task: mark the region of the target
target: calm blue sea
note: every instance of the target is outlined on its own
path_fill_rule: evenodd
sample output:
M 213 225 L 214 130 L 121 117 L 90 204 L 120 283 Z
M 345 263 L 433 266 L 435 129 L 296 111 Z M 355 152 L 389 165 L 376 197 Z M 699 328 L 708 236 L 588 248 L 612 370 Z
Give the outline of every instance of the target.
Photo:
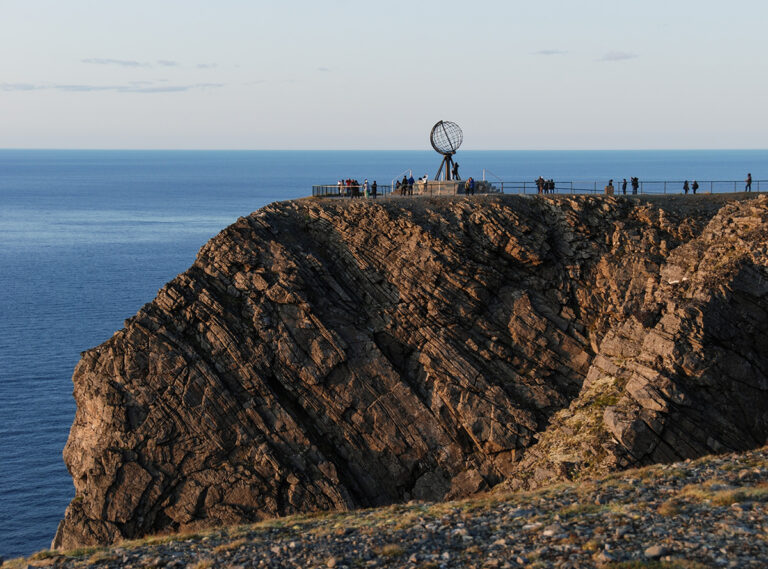
M 151 301 L 160 287 L 191 264 L 200 246 L 228 224 L 268 203 L 309 195 L 313 184 L 333 184 L 340 178 L 352 177 L 387 184 L 411 168 L 415 178 L 427 173 L 433 178 L 441 160 L 433 151 L 383 152 L 355 151 L 301 152 L 261 151 L 48 151 L 0 150 L 0 556 L 15 557 L 47 548 L 74 490 L 60 455 L 75 411 L 70 377 L 81 351 L 102 343 L 145 303 Z M 743 180 L 748 171 L 755 180 L 768 178 L 768 151 L 587 151 L 467 152 L 457 154 L 462 176 L 480 178 L 486 168 L 491 179 L 531 180 L 539 176 L 565 180 L 603 180 L 610 178 Z

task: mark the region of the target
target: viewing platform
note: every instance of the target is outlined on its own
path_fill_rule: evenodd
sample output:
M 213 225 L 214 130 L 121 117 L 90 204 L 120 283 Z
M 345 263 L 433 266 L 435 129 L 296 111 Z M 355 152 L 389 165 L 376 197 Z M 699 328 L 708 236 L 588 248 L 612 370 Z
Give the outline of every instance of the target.
M 551 180 L 550 190 L 539 192 L 536 181 L 475 180 L 475 194 L 514 194 L 535 195 L 540 193 L 551 194 L 605 194 L 609 180 Z M 414 184 L 412 191 L 391 185 L 378 185 L 375 196 L 369 191 L 369 197 L 411 196 L 448 196 L 465 194 L 465 180 L 438 181 L 430 180 L 426 182 L 417 180 Z M 684 194 L 685 180 L 640 180 L 635 190 L 629 181 L 624 191 L 622 180 L 613 179 L 613 195 L 649 195 Z M 690 194 L 752 192 L 758 193 L 768 189 L 768 180 L 752 180 L 751 186 L 748 190 L 744 180 L 697 180 L 698 188 L 695 193 L 692 188 L 693 180 L 688 180 Z M 312 197 L 359 197 L 363 195 L 363 187 L 359 185 L 347 186 L 335 184 L 331 185 L 312 185 Z

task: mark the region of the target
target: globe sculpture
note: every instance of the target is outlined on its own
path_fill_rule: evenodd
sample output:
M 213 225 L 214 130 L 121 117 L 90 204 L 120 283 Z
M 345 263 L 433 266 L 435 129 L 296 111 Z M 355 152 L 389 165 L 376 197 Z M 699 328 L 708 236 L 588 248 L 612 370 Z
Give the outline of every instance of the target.
M 430 134 L 430 141 L 433 149 L 444 156 L 435 179 L 439 181 L 444 168 L 445 168 L 444 180 L 449 180 L 454 179 L 453 167 L 454 163 L 452 157 L 461 145 L 463 141 L 463 133 L 460 127 L 456 123 L 441 120 L 434 125 Z

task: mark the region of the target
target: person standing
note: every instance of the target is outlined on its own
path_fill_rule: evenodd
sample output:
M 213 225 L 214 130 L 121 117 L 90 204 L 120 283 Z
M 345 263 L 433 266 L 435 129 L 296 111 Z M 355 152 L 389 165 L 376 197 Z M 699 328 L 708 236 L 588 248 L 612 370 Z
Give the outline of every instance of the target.
M 377 183 L 375 179 L 371 187 L 371 195 L 373 199 L 376 199 L 377 195 Z
M 452 172 L 454 181 L 460 181 L 461 179 L 459 175 L 459 164 L 456 162 L 454 162 Z
M 404 195 L 408 195 L 408 178 L 404 175 L 402 180 L 401 183 L 401 195 L 406 196 Z
M 622 182 L 622 194 L 626 195 L 627 185 L 627 181 L 625 177 Z
M 751 173 L 748 173 L 747 177 L 745 181 L 746 185 L 745 187 L 745 191 L 750 192 L 751 192 L 752 178 Z
M 683 186 L 683 190 L 685 195 L 687 195 L 689 191 L 689 184 L 688 180 L 685 180 Z
M 695 195 L 699 186 L 696 180 L 694 180 L 691 187 L 692 191 L 693 194 Z
M 633 177 L 631 178 L 632 188 L 632 193 L 637 195 L 638 191 L 639 181 L 638 177 Z
M 610 179 L 608 185 L 605 187 L 604 192 L 607 195 L 613 195 L 614 193 L 613 179 Z
M 413 174 L 411 174 L 408 180 L 408 187 L 409 195 L 413 195 L 413 189 L 415 181 L 412 175 Z
M 365 179 L 363 185 L 363 189 L 364 197 L 367 199 L 369 196 L 369 184 L 367 179 Z

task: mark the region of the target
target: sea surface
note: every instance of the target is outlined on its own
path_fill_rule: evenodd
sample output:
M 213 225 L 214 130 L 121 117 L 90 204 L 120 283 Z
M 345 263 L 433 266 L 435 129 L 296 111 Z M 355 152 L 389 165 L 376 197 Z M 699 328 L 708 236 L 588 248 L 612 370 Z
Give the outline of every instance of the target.
M 118 151 L 0 150 L 0 555 L 7 559 L 47 548 L 74 490 L 61 455 L 75 411 L 70 377 L 82 351 L 108 340 L 139 307 L 153 299 L 158 289 L 190 265 L 202 244 L 235 220 L 271 202 L 309 195 L 314 184 L 330 184 L 347 177 L 389 184 L 410 169 L 416 179 L 427 172 L 433 178 L 441 160 L 433 151 Z M 532 180 L 540 176 L 562 180 L 595 181 L 601 188 L 608 179 L 637 176 L 644 180 L 743 180 L 749 171 L 755 180 L 768 178 L 768 150 L 744 151 L 460 151 L 456 156 L 462 176 L 481 179 L 484 169 L 489 180 Z M 721 184 L 721 190 L 741 189 L 742 182 Z

